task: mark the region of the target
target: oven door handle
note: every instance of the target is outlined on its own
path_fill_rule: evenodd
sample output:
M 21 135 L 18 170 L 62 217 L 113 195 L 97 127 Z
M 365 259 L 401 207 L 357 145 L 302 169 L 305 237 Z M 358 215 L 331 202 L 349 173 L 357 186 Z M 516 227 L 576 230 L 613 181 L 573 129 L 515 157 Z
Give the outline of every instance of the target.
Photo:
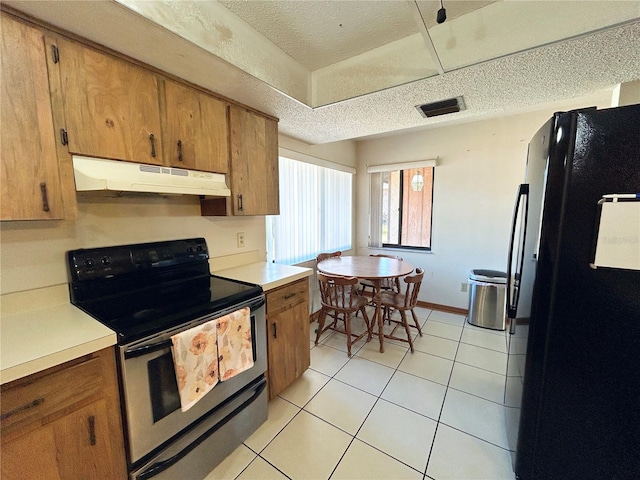
M 124 358 L 129 359 L 139 357 L 153 352 L 171 347 L 173 342 L 169 339 L 129 349 L 124 352 Z
M 171 347 L 173 342 L 169 339 L 125 350 L 124 354 L 124 358 L 127 359 L 139 357 L 156 351 Z M 265 305 L 265 297 L 263 296 L 255 300 L 247 306 L 253 311 Z
M 250 397 L 230 413 L 220 422 L 205 433 L 183 450 L 169 458 L 152 464 L 146 469 L 142 471 L 136 476 L 136 480 L 143 480 L 152 478 L 161 473 L 179 461 L 187 455 L 201 443 L 214 433 L 232 418 L 252 403 L 259 397 L 266 387 L 266 381 L 262 380 Z

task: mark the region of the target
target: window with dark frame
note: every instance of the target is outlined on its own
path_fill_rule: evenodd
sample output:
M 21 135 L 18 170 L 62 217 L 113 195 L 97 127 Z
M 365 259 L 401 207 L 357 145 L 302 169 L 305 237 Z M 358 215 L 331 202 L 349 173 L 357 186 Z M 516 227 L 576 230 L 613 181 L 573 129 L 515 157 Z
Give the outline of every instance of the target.
M 372 174 L 371 190 L 372 209 L 370 246 L 376 246 L 427 250 L 431 248 L 434 167 L 421 167 L 398 170 L 385 171 Z

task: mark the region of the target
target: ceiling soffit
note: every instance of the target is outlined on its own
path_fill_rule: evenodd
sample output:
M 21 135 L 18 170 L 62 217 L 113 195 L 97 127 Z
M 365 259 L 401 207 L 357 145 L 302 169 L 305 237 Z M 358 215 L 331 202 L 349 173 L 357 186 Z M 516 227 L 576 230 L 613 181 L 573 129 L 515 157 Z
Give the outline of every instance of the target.
M 200 86 L 280 119 L 278 132 L 311 144 L 318 144 L 432 128 L 543 109 L 552 111 L 597 105 L 603 107 L 610 104 L 612 90 L 618 83 L 640 81 L 640 20 L 557 43 L 489 61 L 324 106 L 312 108 L 285 92 L 297 88 L 310 96 L 309 70 L 275 45 L 268 55 L 254 44 L 241 44 L 248 51 L 243 54 L 254 56 L 258 67 L 254 76 L 218 55 L 214 55 L 190 40 L 112 0 L 72 2 L 64 0 L 2 0 L 4 5 L 117 51 Z M 424 119 L 415 106 L 461 95 L 464 97 L 465 109 L 457 113 Z M 237 33 L 221 24 L 219 29 L 206 23 L 211 35 L 217 35 L 221 45 L 230 54 L 240 47 L 228 39 Z M 271 68 L 274 58 L 293 69 Z M 260 79 L 262 74 L 274 76 L 271 83 Z M 451 16 L 448 0 L 443 0 L 447 10 L 447 24 Z M 265 37 L 251 27 L 257 41 Z M 277 84 L 285 85 L 280 90 L 272 86 Z M 243 20 L 238 28 L 247 28 Z M 200 14 L 195 11 L 190 14 L 195 18 Z M 167 12 L 167 17 L 174 17 L 175 13 Z
M 431 77 L 538 47 L 581 36 L 640 18 L 640 3 L 633 1 L 444 1 L 448 19 L 439 25 L 435 21 L 439 0 L 351 0 L 331 1 L 251 0 L 159 1 L 117 0 L 115 1 L 246 72 L 288 96 L 312 108 L 327 105 Z

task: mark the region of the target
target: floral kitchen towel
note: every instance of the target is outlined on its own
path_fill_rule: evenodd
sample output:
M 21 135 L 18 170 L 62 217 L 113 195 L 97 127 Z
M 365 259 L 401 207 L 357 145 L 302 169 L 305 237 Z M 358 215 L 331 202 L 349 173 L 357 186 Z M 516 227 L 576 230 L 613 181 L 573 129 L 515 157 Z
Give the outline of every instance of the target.
M 218 354 L 216 335 L 218 320 L 213 320 L 172 336 L 172 350 L 175 370 L 181 403 L 181 410 L 184 412 L 188 410 L 216 385 L 219 381 Z
M 221 381 L 225 381 L 242 372 L 252 367 L 254 363 L 253 358 L 250 312 L 250 308 L 244 308 L 218 319 L 217 335 L 219 362 L 219 377 Z

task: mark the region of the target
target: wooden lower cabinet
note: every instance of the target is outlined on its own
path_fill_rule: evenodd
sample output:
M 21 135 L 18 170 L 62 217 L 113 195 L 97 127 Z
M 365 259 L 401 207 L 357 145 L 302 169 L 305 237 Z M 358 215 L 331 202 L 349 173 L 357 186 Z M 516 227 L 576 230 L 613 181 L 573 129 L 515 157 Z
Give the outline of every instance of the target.
M 308 279 L 306 278 L 267 292 L 267 331 L 269 399 L 274 398 L 304 373 L 310 365 L 309 320 L 309 290 Z
M 1 479 L 5 480 L 22 479 L 125 479 L 127 473 L 115 365 L 115 353 L 111 347 L 54 368 L 2 385 L 0 406 L 2 413 Z

